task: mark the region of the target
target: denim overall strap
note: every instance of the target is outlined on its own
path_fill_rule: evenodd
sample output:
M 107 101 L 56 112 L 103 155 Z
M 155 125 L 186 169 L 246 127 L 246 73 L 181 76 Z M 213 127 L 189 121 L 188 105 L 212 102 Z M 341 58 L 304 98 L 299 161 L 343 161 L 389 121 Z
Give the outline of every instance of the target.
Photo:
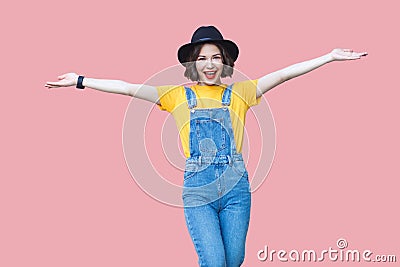
M 228 106 L 230 105 L 232 90 L 233 83 L 232 85 L 229 85 L 224 91 L 222 98 L 222 105 L 224 106 Z
M 231 113 L 227 112 L 228 113 L 225 117 L 226 128 L 231 138 L 231 156 L 233 156 L 237 155 L 236 146 L 235 139 L 234 141 L 234 136 L 231 119 L 230 114 Z M 221 109 L 228 112 L 229 110 L 228 106 L 229 106 L 231 102 L 232 90 L 233 84 L 231 84 L 224 90 L 221 101 L 223 106 L 225 106 Z M 241 153 L 239 156 L 240 156 L 241 159 Z
M 184 89 L 185 87 L 186 96 L 189 110 L 190 109 L 191 109 L 197 106 L 197 102 L 195 93 L 191 90 L 191 88 L 185 86 Z

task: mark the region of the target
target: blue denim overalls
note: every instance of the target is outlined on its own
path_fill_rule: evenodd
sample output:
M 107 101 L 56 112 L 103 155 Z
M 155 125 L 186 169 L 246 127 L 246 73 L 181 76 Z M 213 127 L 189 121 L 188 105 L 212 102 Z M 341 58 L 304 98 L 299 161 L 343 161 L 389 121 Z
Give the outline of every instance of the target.
M 249 223 L 251 200 L 251 196 L 247 173 L 242 156 L 236 152 L 236 148 L 231 121 L 229 109 L 232 91 L 232 85 L 224 90 L 221 108 L 201 109 L 194 109 L 197 105 L 196 96 L 191 88 L 185 87 L 186 95 L 190 112 L 190 156 L 186 161 L 184 177 L 183 199 L 186 223 L 199 258 L 199 265 L 213 267 L 223 266 L 227 267 L 240 266 L 244 259 L 245 249 L 245 242 Z

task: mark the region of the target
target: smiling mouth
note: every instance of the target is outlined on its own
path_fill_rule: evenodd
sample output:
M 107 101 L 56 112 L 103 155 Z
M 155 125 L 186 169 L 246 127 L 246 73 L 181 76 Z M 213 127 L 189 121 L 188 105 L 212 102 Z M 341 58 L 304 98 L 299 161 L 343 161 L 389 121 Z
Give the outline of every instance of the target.
M 207 79 L 214 79 L 216 75 L 216 71 L 208 71 L 203 73 L 205 74 L 205 75 Z

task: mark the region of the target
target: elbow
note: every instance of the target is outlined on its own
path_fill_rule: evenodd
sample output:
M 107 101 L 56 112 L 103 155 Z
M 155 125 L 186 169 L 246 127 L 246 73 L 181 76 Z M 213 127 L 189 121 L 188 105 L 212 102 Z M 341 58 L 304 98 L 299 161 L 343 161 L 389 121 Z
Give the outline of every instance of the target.
M 292 76 L 291 78 L 290 72 L 285 70 L 284 70 L 280 72 L 279 73 L 277 78 L 278 84 L 284 83 L 284 82 L 289 80 L 293 78 Z
M 135 97 L 137 92 L 136 87 L 129 83 L 125 82 L 123 82 L 124 94 L 132 97 Z

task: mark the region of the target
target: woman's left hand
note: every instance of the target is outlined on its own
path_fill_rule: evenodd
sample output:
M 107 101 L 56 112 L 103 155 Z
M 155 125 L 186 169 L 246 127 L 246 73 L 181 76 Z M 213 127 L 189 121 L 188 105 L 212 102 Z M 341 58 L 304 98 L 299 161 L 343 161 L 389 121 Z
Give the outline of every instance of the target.
M 350 60 L 359 59 L 363 56 L 365 56 L 369 53 L 365 52 L 360 52 L 362 53 L 354 52 L 353 50 L 349 49 L 342 49 L 338 48 L 331 51 L 330 53 L 330 57 L 331 56 L 333 60 L 341 61 L 344 60 Z

